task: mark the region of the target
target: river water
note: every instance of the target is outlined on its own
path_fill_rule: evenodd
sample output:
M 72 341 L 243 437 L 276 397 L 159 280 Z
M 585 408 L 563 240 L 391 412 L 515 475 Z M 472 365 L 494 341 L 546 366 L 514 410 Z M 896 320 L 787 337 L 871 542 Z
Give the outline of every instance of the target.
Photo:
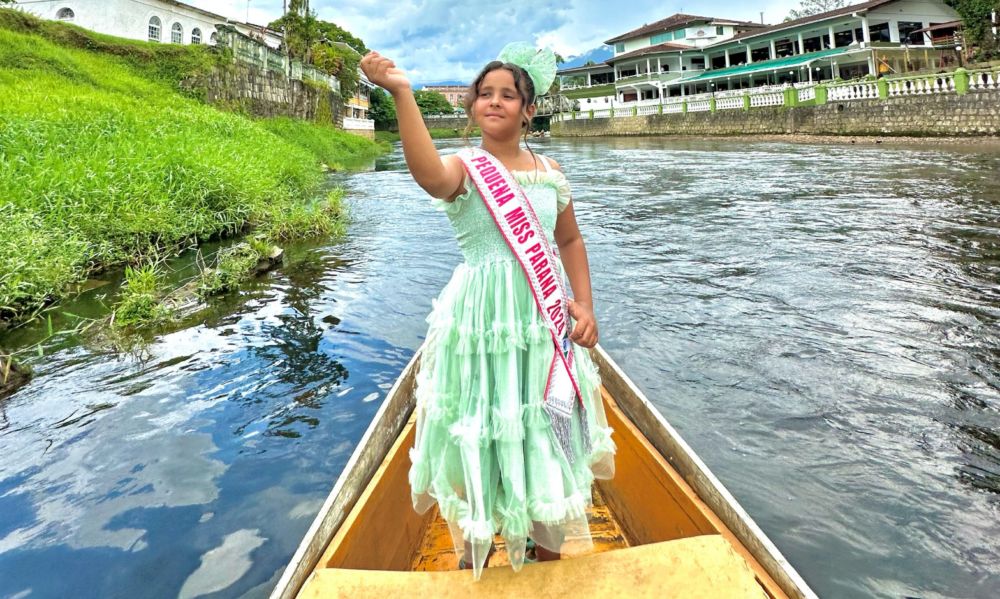
M 589 249 L 601 343 L 688 441 L 817 592 L 824 597 L 996 597 L 1000 587 L 1000 153 L 975 149 L 639 139 L 539 140 L 533 146 L 564 164 L 574 189 L 577 217 Z M 352 222 L 345 240 L 290 247 L 286 266 L 240 292 L 219 301 L 185 328 L 156 336 L 144 350 L 121 355 L 92 339 L 57 334 L 42 344 L 34 381 L 0 406 L 0 596 L 265 597 L 296 547 L 395 378 L 421 342 L 431 301 L 460 259 L 448 223 L 408 177 L 398 149 L 369 172 L 334 176 L 348 191 Z M 98 316 L 115 293 L 111 284 L 66 304 L 56 314 L 54 329 L 67 328 L 77 315 Z M 26 347 L 47 334 L 42 323 L 0 337 L 0 347 Z

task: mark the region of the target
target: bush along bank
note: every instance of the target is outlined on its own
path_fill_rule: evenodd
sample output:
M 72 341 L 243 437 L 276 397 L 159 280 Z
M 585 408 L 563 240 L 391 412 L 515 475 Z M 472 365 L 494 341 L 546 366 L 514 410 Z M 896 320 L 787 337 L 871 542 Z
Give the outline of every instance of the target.
M 234 236 L 251 231 L 269 241 L 331 232 L 341 212 L 329 209 L 323 165 L 340 169 L 375 158 L 385 147 L 329 126 L 284 118 L 257 120 L 221 111 L 199 102 L 190 91 L 180 91 L 179 82 L 193 73 L 213 67 L 220 58 L 205 47 L 148 44 L 103 36 L 64 24 L 40 21 L 16 11 L 0 10 L 0 325 L 30 318 L 47 305 L 69 294 L 74 284 L 106 268 L 130 265 L 140 269 L 152 259 L 174 254 L 201 241 Z

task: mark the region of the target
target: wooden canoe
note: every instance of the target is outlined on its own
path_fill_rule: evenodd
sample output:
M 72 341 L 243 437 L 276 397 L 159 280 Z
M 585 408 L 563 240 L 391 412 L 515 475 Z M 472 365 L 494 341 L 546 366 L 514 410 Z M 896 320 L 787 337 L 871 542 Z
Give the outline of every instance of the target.
M 473 581 L 471 572 L 458 569 L 447 526 L 435 508 L 420 516 L 412 508 L 408 480 L 409 454 L 415 435 L 413 386 L 421 351 L 416 353 L 391 390 L 272 593 L 270 598 L 361 596 L 494 597 L 519 591 L 542 597 L 572 595 L 576 598 L 622 593 L 630 597 L 764 597 L 797 599 L 817 597 L 795 570 L 679 435 L 599 345 L 591 352 L 602 378 L 605 410 L 617 446 L 615 479 L 594 481 L 594 507 L 587 511 L 594 545 L 592 553 L 558 561 L 528 564 L 515 573 L 507 561 L 501 538 L 497 536 L 497 550 L 479 581 Z

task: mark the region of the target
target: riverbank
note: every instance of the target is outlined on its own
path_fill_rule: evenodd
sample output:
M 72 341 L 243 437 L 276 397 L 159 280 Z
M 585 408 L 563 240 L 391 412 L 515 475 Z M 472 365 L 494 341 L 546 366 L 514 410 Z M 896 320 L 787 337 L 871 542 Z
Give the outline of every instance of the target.
M 464 128 L 434 128 L 432 127 L 427 129 L 432 139 L 441 139 L 460 138 L 464 136 Z M 400 141 L 399 133 L 395 131 L 375 131 L 375 140 L 379 142 L 392 143 Z M 479 128 L 474 128 L 469 137 L 475 137 L 480 135 Z
M 179 81 L 217 65 L 221 57 L 204 46 L 161 45 L 113 38 L 59 23 L 43 22 L 16 11 L 0 10 L 0 122 L 4 123 L 0 161 L 0 197 L 11 200 L 0 206 L 0 324 L 23 320 L 72 293 L 74 286 L 93 274 L 117 266 L 160 260 L 204 241 L 235 236 L 253 230 L 265 238 L 316 229 L 309 222 L 332 218 L 324 203 L 325 168 L 339 169 L 371 161 L 388 147 L 325 125 L 285 118 L 258 120 L 210 107 L 195 99 L 198 90 L 181 91 Z

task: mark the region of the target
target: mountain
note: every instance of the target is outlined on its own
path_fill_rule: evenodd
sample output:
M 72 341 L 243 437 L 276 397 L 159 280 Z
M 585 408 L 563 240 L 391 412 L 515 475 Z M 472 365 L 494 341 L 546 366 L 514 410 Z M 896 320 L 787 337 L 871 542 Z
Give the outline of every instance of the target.
M 613 56 L 613 50 L 611 46 L 603 45 L 602 46 L 589 50 L 580 56 L 572 57 L 565 62 L 559 65 L 560 70 L 583 66 L 589 61 L 599 64 L 609 59 Z

